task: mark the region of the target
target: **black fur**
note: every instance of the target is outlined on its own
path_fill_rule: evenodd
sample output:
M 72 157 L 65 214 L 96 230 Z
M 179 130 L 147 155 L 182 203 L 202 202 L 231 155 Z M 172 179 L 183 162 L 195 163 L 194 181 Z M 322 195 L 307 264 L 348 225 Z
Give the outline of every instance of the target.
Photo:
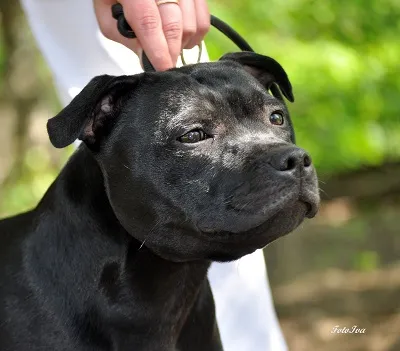
M 54 350 L 77 351 L 101 350 L 138 351 L 221 351 L 212 295 L 206 276 L 211 261 L 229 261 L 250 253 L 295 229 L 304 219 L 315 215 L 319 202 L 316 174 L 308 154 L 293 144 L 294 136 L 290 118 L 277 86 L 289 100 L 293 100 L 292 88 L 284 70 L 275 60 L 252 53 L 227 54 L 220 62 L 193 65 L 160 73 L 150 73 L 121 77 L 101 76 L 96 78 L 59 114 L 48 122 L 49 137 L 55 147 L 65 147 L 79 137 L 84 142 L 71 158 L 36 208 L 30 212 L 0 221 L 0 350 L 5 351 L 37 351 Z M 182 143 L 182 135 L 201 129 L 206 139 L 192 144 Z M 271 124 L 270 117 L 275 112 L 285 117 L 282 125 Z M 275 84 L 275 97 L 266 92 Z

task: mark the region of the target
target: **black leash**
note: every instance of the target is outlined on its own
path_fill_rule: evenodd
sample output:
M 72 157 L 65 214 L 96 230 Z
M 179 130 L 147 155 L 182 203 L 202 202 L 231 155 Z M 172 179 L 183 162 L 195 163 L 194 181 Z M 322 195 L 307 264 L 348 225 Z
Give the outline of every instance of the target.
M 242 36 L 227 24 L 215 16 L 211 15 L 211 25 L 217 29 L 226 36 L 233 42 L 243 51 L 247 51 L 254 52 L 254 51 Z M 127 38 L 136 38 L 136 36 L 132 29 L 127 22 L 125 18 L 123 9 L 122 5 L 118 3 L 112 6 L 112 12 L 113 18 L 117 20 L 117 24 L 118 30 L 120 34 Z M 144 70 L 148 72 L 155 71 L 155 70 L 145 53 L 143 53 L 142 62 L 143 62 Z

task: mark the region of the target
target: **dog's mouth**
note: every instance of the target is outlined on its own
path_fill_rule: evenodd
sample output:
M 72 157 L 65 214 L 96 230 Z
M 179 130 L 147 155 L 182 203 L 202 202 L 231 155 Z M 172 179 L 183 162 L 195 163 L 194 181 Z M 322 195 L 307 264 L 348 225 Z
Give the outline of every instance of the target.
M 288 234 L 298 227 L 304 219 L 307 214 L 311 214 L 313 211 L 311 204 L 300 201 L 296 201 L 287 207 L 279 210 L 273 216 L 266 218 L 262 221 L 247 223 L 243 226 L 241 230 L 237 230 L 241 222 L 231 223 L 230 227 L 226 227 L 225 230 L 213 227 L 201 227 L 200 236 L 207 242 L 210 247 L 215 248 L 215 252 L 210 253 L 210 259 L 220 261 L 233 260 L 266 246 L 279 238 Z
M 277 200 L 273 201 L 271 205 L 265 205 L 268 200 L 265 195 L 259 194 L 261 195 L 255 197 L 250 201 L 247 200 L 229 204 L 231 205 L 227 207 L 239 215 L 254 216 L 258 216 L 260 215 L 272 217 L 273 215 L 286 207 L 289 207 L 296 202 L 303 203 L 307 210 L 305 216 L 306 218 L 313 218 L 317 214 L 319 207 L 319 195 L 307 189 L 302 189 L 297 197 L 294 192 L 290 192 L 285 195 L 280 196 Z
M 309 218 L 313 218 L 314 217 L 316 212 L 313 208 L 313 205 L 312 204 L 308 202 L 304 202 L 302 201 L 306 207 L 306 213 L 305 217 Z
M 270 206 L 264 206 L 265 202 L 265 197 L 260 197 L 253 200 L 251 205 L 248 203 L 244 205 L 238 204 L 231 204 L 227 206 L 228 210 L 233 211 L 239 215 L 247 215 L 249 216 L 258 215 L 259 209 L 263 208 L 262 212 L 263 214 L 272 216 L 274 212 L 278 212 L 280 208 L 284 208 L 286 204 L 291 202 L 295 203 L 296 199 L 293 199 L 293 196 L 289 196 L 285 197 L 282 197 L 279 202 L 275 203 L 272 210 Z M 297 200 L 298 201 L 304 204 L 307 209 L 305 217 L 309 218 L 313 218 L 317 214 L 319 206 L 319 196 L 315 194 L 310 193 L 308 194 L 300 194 Z M 291 197 L 291 200 L 286 199 Z
M 185 222 L 171 224 L 163 235 L 171 238 L 166 246 L 158 239 L 153 242 L 149 236 L 146 245 L 163 258 L 178 262 L 196 258 L 204 258 L 219 261 L 229 261 L 234 260 L 264 247 L 279 238 L 291 232 L 301 224 L 306 217 L 310 218 L 316 215 L 319 203 L 308 196 L 300 198 L 298 193 L 290 192 L 284 199 L 276 197 L 276 202 L 267 206 L 265 211 L 257 208 L 258 203 L 243 211 L 235 211 L 209 204 L 208 211 L 201 216 Z M 234 204 L 240 209 L 239 202 Z M 219 205 L 224 205 L 222 200 Z
M 319 206 L 318 205 L 318 204 L 314 202 L 314 203 L 307 201 L 299 200 L 305 205 L 306 209 L 306 212 L 305 217 L 309 218 L 310 219 L 315 217 L 318 211 Z
M 246 237 L 254 234 L 250 232 L 266 223 L 274 221 L 275 216 L 281 217 L 280 221 L 283 227 L 290 226 L 294 215 L 296 224 L 292 229 L 299 224 L 298 221 L 302 221 L 305 218 L 312 218 L 317 214 L 319 205 L 319 195 L 310 193 L 310 194 L 298 196 L 292 196 L 283 197 L 271 206 L 264 206 L 262 209 L 259 201 L 255 201 L 253 205 L 247 207 L 242 205 L 236 204 L 230 208 L 224 221 L 212 221 L 213 225 L 204 221 L 197 223 L 197 227 L 200 232 L 206 235 L 212 234 L 215 237 L 223 237 L 225 238 L 246 233 Z M 257 230 L 255 236 L 260 234 Z M 277 236 L 280 236 L 278 229 Z

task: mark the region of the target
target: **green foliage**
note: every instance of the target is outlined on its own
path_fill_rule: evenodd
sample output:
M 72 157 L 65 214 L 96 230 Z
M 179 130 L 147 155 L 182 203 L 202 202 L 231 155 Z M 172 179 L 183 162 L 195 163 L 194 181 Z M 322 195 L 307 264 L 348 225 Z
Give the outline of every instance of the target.
M 227 22 L 240 32 L 258 52 L 275 58 L 283 65 L 293 83 L 296 102 L 290 108 L 297 135 L 298 144 L 310 151 L 321 174 L 357 168 L 364 164 L 373 165 L 400 157 L 400 106 L 398 99 L 400 88 L 399 72 L 400 43 L 397 36 L 400 28 L 400 2 L 396 0 L 320 1 L 290 0 L 286 1 L 274 0 L 232 1 L 211 0 L 211 12 Z M 216 59 L 225 53 L 238 50 L 216 30 L 211 30 L 207 42 L 211 59 Z
M 365 251 L 358 253 L 354 258 L 354 268 L 361 271 L 372 271 L 376 269 L 379 265 L 379 256 L 377 252 L 371 251 Z
M 5 217 L 13 215 L 20 212 L 27 211 L 34 207 L 47 190 L 58 174 L 61 167 L 66 161 L 71 154 L 72 148 L 70 147 L 63 152 L 59 153 L 60 159 L 55 163 L 50 159 L 50 155 L 47 149 L 41 146 L 37 146 L 29 149 L 24 160 L 21 173 L 16 179 L 10 179 L 9 184 L 4 184 L 1 190 L 0 213 L 0 217 Z

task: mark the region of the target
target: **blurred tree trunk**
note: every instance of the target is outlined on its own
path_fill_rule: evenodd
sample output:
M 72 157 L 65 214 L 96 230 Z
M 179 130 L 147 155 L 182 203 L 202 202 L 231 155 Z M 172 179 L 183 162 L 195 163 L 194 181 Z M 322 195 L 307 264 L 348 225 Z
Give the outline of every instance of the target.
M 400 195 L 400 162 L 390 162 L 374 167 L 365 167 L 356 171 L 324 177 L 322 177 L 321 187 L 323 191 L 321 194 L 323 200 L 331 200 L 336 198 L 345 197 L 351 198 L 355 200 L 380 199 L 383 197 L 392 197 L 396 195 Z
M 15 118 L 13 135 L 14 147 L 14 162 L 10 172 L 2 184 L 9 183 L 20 177 L 22 172 L 24 159 L 27 147 L 27 138 L 29 126 L 29 117 L 39 98 L 39 94 L 40 90 L 36 72 L 31 69 L 34 67 L 35 57 L 32 47 L 29 32 L 18 1 L 0 1 L 1 25 L 1 39 L 3 43 L 4 52 L 3 56 L 2 87 L 1 95 L 3 100 L 2 103 L 11 107 L 15 114 Z

